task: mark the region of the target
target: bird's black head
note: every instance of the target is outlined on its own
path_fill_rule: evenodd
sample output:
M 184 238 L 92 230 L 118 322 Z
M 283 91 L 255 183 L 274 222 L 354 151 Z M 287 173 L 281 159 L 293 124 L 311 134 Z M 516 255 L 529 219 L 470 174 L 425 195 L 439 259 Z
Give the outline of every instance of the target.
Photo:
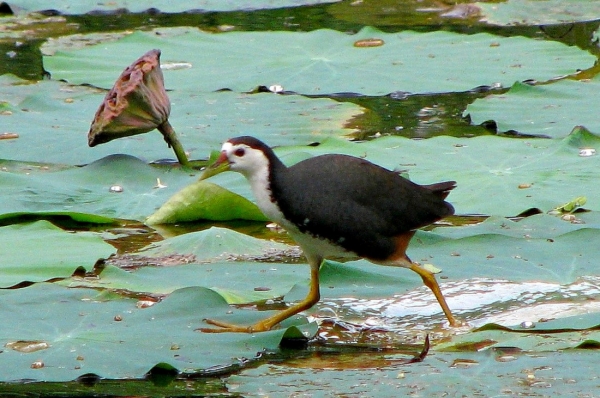
M 257 149 L 262 151 L 266 153 L 271 152 L 271 148 L 268 145 L 256 138 L 251 136 L 240 136 L 236 137 L 226 140 L 231 144 L 235 146 L 238 145 L 245 145 L 251 148 Z

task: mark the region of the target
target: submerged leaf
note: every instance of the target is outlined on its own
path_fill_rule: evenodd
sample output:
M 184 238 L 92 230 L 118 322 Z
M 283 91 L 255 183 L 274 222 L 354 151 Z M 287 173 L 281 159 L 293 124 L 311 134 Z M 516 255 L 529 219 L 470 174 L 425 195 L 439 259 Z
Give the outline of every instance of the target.
M 596 330 L 600 329 L 600 313 L 592 313 L 590 314 L 572 316 L 555 319 L 545 320 L 541 322 L 532 322 L 531 324 L 524 322 L 517 325 L 505 326 L 494 324 L 486 324 L 476 329 L 475 332 L 489 330 L 499 330 L 515 332 L 530 333 L 555 333 L 590 330 Z

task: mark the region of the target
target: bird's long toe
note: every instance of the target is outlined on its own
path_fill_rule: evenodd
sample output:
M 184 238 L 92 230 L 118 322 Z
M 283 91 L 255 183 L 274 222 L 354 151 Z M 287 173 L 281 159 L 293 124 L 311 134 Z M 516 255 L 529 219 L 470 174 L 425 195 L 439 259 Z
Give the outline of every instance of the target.
M 216 326 L 216 328 L 204 328 L 202 327 L 195 330 L 205 333 L 225 333 L 229 332 L 238 333 L 247 333 L 262 332 L 267 331 L 271 329 L 269 322 L 262 321 L 250 326 L 241 326 L 220 321 L 216 320 L 208 319 L 203 319 L 204 322 L 210 325 Z
M 469 324 L 469 323 L 453 316 L 452 316 L 451 320 L 449 317 L 448 321 L 450 326 L 454 328 L 458 328 L 471 326 Z
M 195 330 L 205 333 L 224 333 L 228 332 L 241 333 L 249 333 L 253 332 L 252 327 L 246 326 L 241 326 L 228 323 L 220 321 L 209 319 L 203 319 L 204 322 L 210 325 L 216 326 L 216 328 L 208 328 L 202 327 Z

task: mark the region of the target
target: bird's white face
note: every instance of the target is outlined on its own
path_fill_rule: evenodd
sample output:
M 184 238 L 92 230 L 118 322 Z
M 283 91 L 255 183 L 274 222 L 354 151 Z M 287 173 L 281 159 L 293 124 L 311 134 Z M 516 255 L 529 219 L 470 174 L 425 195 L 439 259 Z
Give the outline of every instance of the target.
M 257 205 L 265 215 L 273 221 L 280 223 L 284 221 L 284 217 L 273 202 L 271 195 L 271 191 L 269 179 L 269 160 L 263 151 L 244 144 L 233 144 L 230 142 L 225 142 L 222 147 L 221 155 L 229 165 L 229 170 L 235 171 L 239 172 L 245 176 L 249 182 L 255 197 Z
M 225 142 L 222 147 L 221 152 L 228 160 L 230 166 L 230 170 L 239 172 L 250 179 L 255 178 L 265 178 L 268 174 L 269 162 L 263 151 L 244 144 L 233 144 L 229 142 Z
M 269 176 L 270 170 L 270 160 L 263 150 L 257 148 L 241 142 L 235 143 L 228 141 L 223 144 L 219 158 L 210 166 L 206 169 L 200 178 L 202 180 L 227 170 L 239 172 L 245 176 L 249 182 L 255 197 L 257 205 L 265 215 L 273 221 L 280 223 L 286 220 L 278 208 L 274 203 L 271 194 L 271 189 Z

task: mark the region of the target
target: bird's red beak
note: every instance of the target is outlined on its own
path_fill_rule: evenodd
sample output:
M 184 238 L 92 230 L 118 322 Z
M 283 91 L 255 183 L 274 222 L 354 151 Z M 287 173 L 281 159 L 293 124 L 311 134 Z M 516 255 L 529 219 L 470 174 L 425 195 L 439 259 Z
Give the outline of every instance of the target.
M 230 163 L 226 154 L 225 151 L 222 151 L 214 163 L 210 164 L 204 171 L 202 175 L 200 176 L 199 180 L 203 180 L 230 169 Z

